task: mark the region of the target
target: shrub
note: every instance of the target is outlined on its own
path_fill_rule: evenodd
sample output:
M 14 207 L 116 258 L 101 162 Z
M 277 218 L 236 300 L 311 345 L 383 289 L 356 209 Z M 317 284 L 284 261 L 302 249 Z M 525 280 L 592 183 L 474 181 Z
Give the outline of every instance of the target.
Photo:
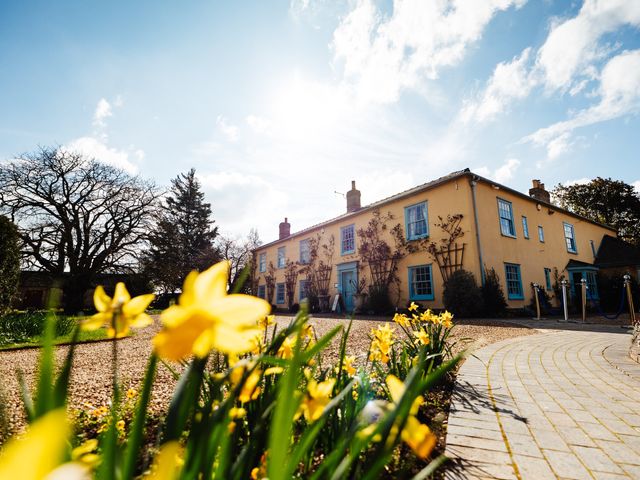
M 500 281 L 495 269 L 491 268 L 486 270 L 485 271 L 485 280 L 481 289 L 483 305 L 483 315 L 490 317 L 504 317 L 506 314 L 507 303 L 504 294 Z
M 482 293 L 476 282 L 474 275 L 470 272 L 465 270 L 458 270 L 451 275 L 444 285 L 443 298 L 445 308 L 450 311 L 455 311 L 457 317 L 473 317 L 478 315 L 482 312 L 483 306 Z
M 29 341 L 44 334 L 48 318 L 54 314 L 43 311 L 29 311 L 27 312 L 13 312 L 0 317 L 0 345 L 4 345 L 16 343 L 24 343 Z M 55 336 L 62 336 L 70 333 L 76 324 L 74 317 L 64 315 L 54 316 L 55 320 Z
M 369 294 L 367 297 L 367 310 L 377 314 L 386 314 L 393 311 L 393 307 L 388 290 L 385 286 L 379 287 L 371 285 L 369 289 Z
M 17 290 L 20 271 L 18 238 L 18 231 L 16 226 L 7 217 L 0 215 L 0 315 L 9 310 Z

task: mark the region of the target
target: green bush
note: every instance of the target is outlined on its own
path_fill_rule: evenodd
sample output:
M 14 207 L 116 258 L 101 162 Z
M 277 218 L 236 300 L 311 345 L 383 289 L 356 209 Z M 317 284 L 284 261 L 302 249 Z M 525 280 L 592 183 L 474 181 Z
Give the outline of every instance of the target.
M 32 340 L 33 338 L 40 337 L 44 334 L 47 320 L 51 314 L 44 311 L 31 311 L 27 312 L 13 312 L 0 317 L 0 345 L 5 345 L 17 343 L 24 343 Z M 72 330 L 76 323 L 74 317 L 62 315 L 56 317 L 56 328 L 55 332 L 56 336 L 68 335 Z
M 377 314 L 387 314 L 393 311 L 393 306 L 390 299 L 388 289 L 376 287 L 372 285 L 369 289 L 369 294 L 367 297 L 367 310 Z
M 483 300 L 481 291 L 477 284 L 474 276 L 471 272 L 464 270 L 458 270 L 451 275 L 444 285 L 443 298 L 445 308 L 450 311 L 455 311 L 458 318 L 465 318 L 477 316 L 483 312 Z
M 485 271 L 485 282 L 481 289 L 483 305 L 483 314 L 488 317 L 504 317 L 506 313 L 507 304 L 501 284 L 498 276 L 494 269 L 490 268 Z
M 20 273 L 18 237 L 18 232 L 17 228 L 7 217 L 0 215 L 0 315 L 4 313 L 10 309 L 14 297 L 17 291 L 17 287 Z

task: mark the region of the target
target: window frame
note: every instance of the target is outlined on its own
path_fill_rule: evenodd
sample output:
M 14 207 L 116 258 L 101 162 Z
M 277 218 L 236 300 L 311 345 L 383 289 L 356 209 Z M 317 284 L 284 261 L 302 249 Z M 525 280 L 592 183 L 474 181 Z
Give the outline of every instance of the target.
M 523 215 L 522 218 L 523 237 L 526 239 L 530 239 L 529 229 L 528 225 L 528 221 L 527 217 Z
M 539 242 L 541 243 L 545 243 L 544 229 L 543 226 L 539 225 L 538 226 L 538 234 Z
M 544 267 L 545 282 L 545 286 L 547 291 L 551 291 L 552 290 L 551 273 L 551 269 L 547 267 Z
M 285 302 L 285 283 L 283 282 L 281 283 L 276 283 L 276 288 L 275 297 L 276 295 L 275 304 L 278 305 L 283 305 Z M 280 289 L 282 294 L 282 298 L 280 298 Z
M 507 298 L 510 300 L 524 300 L 524 292 L 523 288 L 522 281 L 521 265 L 512 263 L 504 262 L 505 270 L 505 285 L 507 293 Z M 517 282 L 518 292 L 511 293 L 509 286 L 510 282 Z M 515 272 L 517 277 L 516 279 L 510 278 L 509 266 L 515 268 Z
M 259 272 L 262 273 L 266 272 L 266 252 L 263 252 L 259 254 Z
M 577 242 L 575 233 L 575 229 L 573 225 L 567 222 L 563 222 L 563 232 L 565 241 L 565 245 L 568 253 L 577 254 Z M 568 226 L 571 236 L 567 236 L 567 228 Z M 569 241 L 573 242 L 572 243 L 572 249 L 569 245 Z
M 517 238 L 516 234 L 515 221 L 512 202 L 499 197 L 497 197 L 498 216 L 499 220 L 499 224 L 501 235 L 510 238 Z M 503 226 L 503 220 L 510 222 L 510 232 L 505 232 Z M 503 216 L 503 211 L 500 206 L 504 206 L 508 207 L 509 218 Z
M 407 241 L 411 241 L 429 237 L 428 205 L 428 201 L 427 200 L 420 202 L 404 207 L 405 234 Z M 418 220 L 414 222 L 409 221 L 411 211 L 422 207 L 423 207 L 424 214 L 423 219 L 425 226 L 425 232 L 421 234 L 410 235 L 410 225 L 414 225 L 420 222 L 422 220 Z
M 257 297 L 259 298 L 266 299 L 266 285 L 258 285 Z
M 306 265 L 310 263 L 310 239 L 304 239 L 299 242 L 300 255 L 300 259 L 299 260 L 301 264 Z M 306 262 L 303 256 L 303 244 L 307 245 L 306 250 L 307 255 Z
M 299 289 L 298 294 L 299 302 L 303 301 L 305 299 L 303 298 L 308 298 L 308 295 L 306 295 L 307 291 L 307 287 L 309 280 L 307 279 L 302 279 L 300 280 L 299 281 Z M 303 289 L 305 293 L 305 296 L 303 296 Z M 303 287 L 304 284 L 304 289 Z
M 422 265 L 416 265 L 407 267 L 408 271 L 409 300 L 427 301 L 431 301 L 435 299 L 435 294 L 432 264 L 426 264 Z M 419 282 L 414 282 L 413 273 L 419 269 L 422 269 L 425 268 L 428 270 L 430 293 L 426 294 L 416 294 L 414 285 Z
M 278 269 L 282 269 L 286 267 L 286 246 L 281 246 L 283 247 L 278 247 L 277 254 L 277 267 Z
M 354 254 L 356 250 L 356 237 L 355 224 L 351 224 L 347 225 L 340 228 L 340 247 L 341 255 L 345 255 Z M 347 231 L 352 231 L 352 236 L 351 240 L 353 244 L 351 249 L 347 250 L 344 249 L 345 245 L 345 232 L 349 232 Z

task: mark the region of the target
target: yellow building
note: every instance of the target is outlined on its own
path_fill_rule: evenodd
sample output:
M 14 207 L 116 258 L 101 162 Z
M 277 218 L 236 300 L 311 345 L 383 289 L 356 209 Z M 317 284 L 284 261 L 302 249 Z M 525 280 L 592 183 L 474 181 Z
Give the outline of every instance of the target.
M 486 269 L 493 268 L 498 275 L 510 309 L 528 305 L 533 295 L 531 284 L 536 283 L 553 295 L 552 288 L 559 274 L 570 280 L 572 290 L 581 278 L 586 278 L 593 296 L 597 296 L 595 257 L 604 235 L 617 235 L 612 228 L 594 222 L 553 205 L 543 184 L 536 180 L 527 195 L 473 173 L 465 169 L 362 207 L 354 181 L 347 195 L 347 213 L 293 234 L 287 218 L 280 225 L 280 238 L 255 250 L 257 266 L 254 281 L 258 294 L 282 309 L 305 298 L 310 285 L 309 261 L 313 264 L 312 277 L 315 291 L 320 277 L 332 302 L 339 293 L 347 310 L 353 310 L 360 279 L 368 286 L 372 283 L 372 270 L 360 251 L 364 239 L 360 234 L 374 217 L 386 219 L 386 228 L 380 234 L 394 252 L 393 227 L 407 241 L 395 269 L 396 282 L 391 285 L 391 300 L 397 307 L 406 307 L 412 300 L 431 308 L 443 308 L 442 294 L 444 278 L 459 268 L 472 272 L 480 285 Z M 458 216 L 461 237 L 445 232 L 441 226 L 448 216 Z M 333 256 L 328 256 L 333 241 Z M 324 266 L 318 271 L 320 260 Z

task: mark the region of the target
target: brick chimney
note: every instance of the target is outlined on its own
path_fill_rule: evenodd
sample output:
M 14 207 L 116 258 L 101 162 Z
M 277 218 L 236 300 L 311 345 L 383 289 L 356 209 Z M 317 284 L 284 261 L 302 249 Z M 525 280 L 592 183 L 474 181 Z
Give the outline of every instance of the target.
M 533 188 L 529 189 L 529 195 L 533 198 L 550 204 L 550 192 L 546 191 L 544 183 L 541 183 L 539 179 L 532 179 Z
M 356 189 L 355 182 L 356 181 L 352 181 L 352 186 L 351 190 L 346 193 L 347 205 L 347 212 L 355 212 L 361 208 L 361 195 L 360 191 Z
M 291 230 L 291 226 L 289 222 L 288 221 L 287 217 L 285 217 L 284 222 L 279 223 L 279 239 L 283 239 L 289 237 L 290 235 Z

